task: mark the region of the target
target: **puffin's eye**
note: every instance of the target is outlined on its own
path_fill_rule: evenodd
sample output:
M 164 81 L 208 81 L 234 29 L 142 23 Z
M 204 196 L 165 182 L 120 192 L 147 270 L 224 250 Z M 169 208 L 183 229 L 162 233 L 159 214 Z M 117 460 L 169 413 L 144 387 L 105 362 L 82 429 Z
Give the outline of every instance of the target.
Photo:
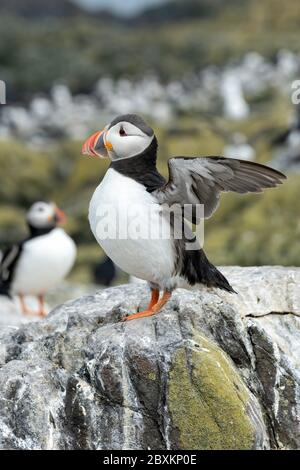
M 123 127 L 121 127 L 119 131 L 119 135 L 122 136 L 126 136 L 127 135 Z

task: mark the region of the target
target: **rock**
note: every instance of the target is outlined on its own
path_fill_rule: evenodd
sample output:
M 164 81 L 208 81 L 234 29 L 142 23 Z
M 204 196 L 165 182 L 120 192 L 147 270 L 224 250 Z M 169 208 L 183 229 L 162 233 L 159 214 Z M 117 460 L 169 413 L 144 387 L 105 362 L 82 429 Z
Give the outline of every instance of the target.
M 300 395 L 299 391 L 300 295 L 296 288 L 300 273 L 300 268 L 223 268 L 240 296 L 203 288 L 196 291 L 177 290 L 168 305 L 156 316 L 121 324 L 120 319 L 148 301 L 148 288 L 142 284 L 112 288 L 67 303 L 55 309 L 44 321 L 0 329 L 0 449 L 277 449 L 296 449 L 300 447 Z
M 230 267 L 222 268 L 222 272 L 229 278 L 234 288 L 238 291 L 239 295 L 232 298 L 233 303 L 242 317 L 247 316 L 263 316 L 272 313 L 291 313 L 300 316 L 300 295 L 299 291 L 300 277 L 300 269 L 296 268 L 287 268 L 276 266 L 271 267 L 246 267 L 242 268 Z
M 92 284 L 88 285 L 68 282 L 62 282 L 60 286 L 57 287 L 46 295 L 46 310 L 50 312 L 53 308 L 62 303 L 88 293 L 94 293 L 100 287 Z M 21 308 L 19 300 L 17 297 L 10 299 L 6 296 L 0 295 L 0 326 L 16 326 L 34 321 L 39 321 L 42 320 L 34 315 L 23 315 L 21 312 Z M 34 297 L 26 297 L 26 305 L 34 312 L 38 311 L 38 300 Z
M 16 302 L 3 295 L 0 295 L 0 328 L 3 326 L 9 326 L 13 327 L 25 323 L 30 322 L 31 318 L 23 315 L 22 316 L 17 306 Z

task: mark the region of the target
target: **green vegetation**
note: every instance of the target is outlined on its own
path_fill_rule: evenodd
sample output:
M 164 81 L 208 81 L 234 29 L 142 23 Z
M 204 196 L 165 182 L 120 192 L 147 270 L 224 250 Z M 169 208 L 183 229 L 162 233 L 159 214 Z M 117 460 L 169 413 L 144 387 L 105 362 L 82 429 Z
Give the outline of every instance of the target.
M 253 0 L 217 2 L 223 4 L 206 15 L 198 11 L 198 3 L 206 3 L 194 1 L 180 3 L 180 12 L 172 18 L 169 7 L 167 16 L 163 6 L 157 8 L 154 17 L 146 14 L 133 22 L 110 21 L 105 17 L 78 16 L 61 19 L 52 19 L 37 21 L 0 15 L 0 77 L 9 84 L 8 92 L 14 98 L 23 98 L 25 94 L 49 90 L 55 80 L 65 81 L 74 92 L 90 91 L 99 77 L 105 76 L 120 77 L 140 77 L 153 72 L 165 80 L 174 79 L 196 71 L 208 64 L 223 64 L 229 60 L 237 58 L 249 50 L 256 50 L 271 58 L 281 47 L 298 51 L 299 41 L 300 11 L 299 6 L 295 0 L 285 0 L 284 9 L 280 0 Z
M 247 412 L 250 397 L 246 388 L 230 361 L 218 347 L 201 335 L 196 334 L 195 339 L 198 344 L 198 348 L 178 350 L 169 375 L 168 400 L 173 426 L 177 428 L 179 448 L 183 449 L 218 450 L 249 450 L 253 447 L 254 439 L 254 429 Z

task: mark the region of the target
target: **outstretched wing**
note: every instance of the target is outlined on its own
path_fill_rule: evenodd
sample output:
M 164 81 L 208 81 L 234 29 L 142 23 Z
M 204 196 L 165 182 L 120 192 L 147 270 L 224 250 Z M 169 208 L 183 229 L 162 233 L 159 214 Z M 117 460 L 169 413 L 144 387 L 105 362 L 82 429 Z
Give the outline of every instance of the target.
M 204 217 L 208 218 L 214 213 L 218 206 L 221 192 L 233 191 L 242 194 L 250 192 L 258 193 L 267 188 L 272 188 L 282 183 L 286 177 L 278 171 L 263 165 L 248 161 L 219 157 L 176 157 L 170 159 L 168 163 L 169 169 L 169 181 L 162 187 L 156 190 L 152 193 L 161 204 L 165 203 L 169 205 L 177 204 L 184 205 L 191 205 L 195 206 L 199 204 L 204 204 Z M 196 217 L 194 209 L 189 215 L 184 214 L 186 218 L 194 223 L 199 223 L 200 219 Z

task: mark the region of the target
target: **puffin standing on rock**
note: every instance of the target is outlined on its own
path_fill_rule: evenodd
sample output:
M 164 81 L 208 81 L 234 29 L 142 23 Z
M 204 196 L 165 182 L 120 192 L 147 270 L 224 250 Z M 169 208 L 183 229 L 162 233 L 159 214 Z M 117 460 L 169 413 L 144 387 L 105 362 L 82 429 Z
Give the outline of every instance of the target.
M 46 314 L 44 300 L 44 295 L 63 280 L 73 266 L 76 256 L 76 245 L 63 229 L 59 228 L 58 224 L 65 222 L 65 214 L 53 203 L 40 201 L 33 204 L 27 214 L 26 218 L 30 234 L 25 240 L 8 248 L 3 254 L 0 265 L 0 294 L 9 296 L 16 295 L 20 296 L 21 307 L 24 314 L 36 313 L 43 318 Z M 27 295 L 37 296 L 39 304 L 39 312 L 33 312 L 27 307 L 24 298 Z
M 86 140 L 81 153 L 97 157 L 108 157 L 111 163 L 106 175 L 94 193 L 89 206 L 89 220 L 92 231 L 97 241 L 109 257 L 123 270 L 133 276 L 148 281 L 151 291 L 151 300 L 147 310 L 127 316 L 124 321 L 151 316 L 160 311 L 170 298 L 173 290 L 177 287 L 190 287 L 199 284 L 222 289 L 229 292 L 234 292 L 228 281 L 217 268 L 210 263 L 191 229 L 191 224 L 199 224 L 202 218 L 209 218 L 216 210 L 219 204 L 221 192 L 233 191 L 241 194 L 251 192 L 257 193 L 266 188 L 272 188 L 282 183 L 286 177 L 281 173 L 268 167 L 248 161 L 218 157 L 175 157 L 168 160 L 169 178 L 168 183 L 158 171 L 156 165 L 158 144 L 153 129 L 139 116 L 131 114 L 117 117 L 102 131 L 97 132 Z M 132 229 L 137 226 L 146 236 L 137 236 Z M 200 218 L 196 209 L 200 204 L 204 210 Z M 177 207 L 171 218 L 168 209 L 174 205 Z M 127 217 L 133 207 L 136 212 L 132 218 Z M 178 226 L 183 228 L 184 235 L 178 236 Z M 104 219 L 107 231 L 103 230 Z M 159 291 L 164 291 L 161 299 Z M 183 209 L 189 209 L 178 211 L 178 206 Z

